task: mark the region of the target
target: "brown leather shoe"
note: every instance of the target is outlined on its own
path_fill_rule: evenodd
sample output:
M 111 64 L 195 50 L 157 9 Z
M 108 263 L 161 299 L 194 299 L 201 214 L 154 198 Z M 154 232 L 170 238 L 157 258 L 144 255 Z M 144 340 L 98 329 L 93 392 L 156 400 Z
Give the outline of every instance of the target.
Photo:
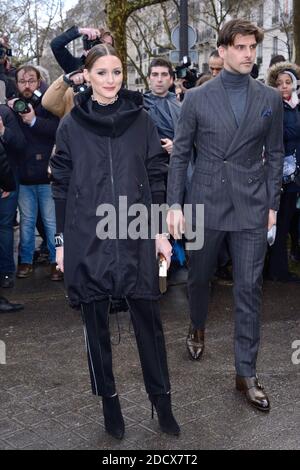
M 16 275 L 19 278 L 25 278 L 29 277 L 32 273 L 33 272 L 33 268 L 32 264 L 20 264 L 18 267 Z
M 51 266 L 50 277 L 51 275 L 51 281 L 62 281 L 63 279 L 63 273 L 59 270 L 56 269 L 57 266 L 56 263 L 52 263 Z
M 268 412 L 270 409 L 270 402 L 267 395 L 264 391 L 264 389 L 259 382 L 257 376 L 247 377 L 237 376 L 236 377 L 236 389 L 240 391 L 245 394 L 248 402 L 250 404 L 260 411 Z
M 205 330 L 203 329 L 195 329 L 192 324 L 190 326 L 188 335 L 186 340 L 186 344 L 189 355 L 189 357 L 193 360 L 199 360 L 203 353 L 204 349 L 204 334 Z

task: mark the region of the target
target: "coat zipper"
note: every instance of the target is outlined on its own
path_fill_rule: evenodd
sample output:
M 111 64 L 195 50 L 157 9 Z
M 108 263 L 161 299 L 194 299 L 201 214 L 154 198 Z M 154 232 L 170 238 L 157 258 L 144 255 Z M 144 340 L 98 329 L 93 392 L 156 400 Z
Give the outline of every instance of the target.
M 76 187 L 75 201 L 73 214 L 72 225 L 73 226 L 74 226 L 76 222 L 77 212 L 78 201 L 79 195 L 79 191 Z
M 109 155 L 110 167 L 111 181 L 113 197 L 115 205 L 115 208 L 117 208 L 117 203 L 116 199 L 115 186 L 113 169 L 112 150 L 111 143 L 111 139 L 109 136 Z M 116 243 L 116 257 L 117 261 L 116 278 L 116 292 L 119 293 L 119 286 L 120 282 L 119 273 L 120 264 L 119 245 L 119 241 L 118 236 L 117 234 Z

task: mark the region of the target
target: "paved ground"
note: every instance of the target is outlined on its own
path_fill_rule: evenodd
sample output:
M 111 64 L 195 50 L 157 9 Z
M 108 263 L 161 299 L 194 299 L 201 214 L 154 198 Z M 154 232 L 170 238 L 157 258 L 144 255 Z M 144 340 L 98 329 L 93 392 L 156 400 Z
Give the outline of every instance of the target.
M 232 342 L 233 332 L 231 287 L 218 285 L 214 290 L 207 331 L 206 351 L 201 362 L 195 363 L 189 360 L 185 351 L 185 338 L 188 325 L 187 306 L 184 286 L 171 287 L 161 303 L 173 392 L 174 411 L 182 430 L 180 438 L 170 438 L 160 433 L 156 419 L 152 420 L 149 402 L 144 391 L 134 338 L 127 314 L 120 314 L 121 343 L 114 346 L 115 373 L 126 425 L 125 439 L 119 444 L 105 433 L 99 400 L 91 395 L 80 315 L 69 309 L 64 298 L 63 284 L 51 283 L 47 277 L 47 268 L 40 266 L 36 270 L 32 279 L 18 280 L 15 289 L 4 291 L 10 299 L 26 303 L 26 309 L 20 313 L 0 315 L 0 340 L 6 344 L 6 365 L 0 365 L 0 449 L 145 449 L 149 450 L 238 449 L 300 449 L 300 366 L 292 363 L 292 342 L 300 339 L 300 287 L 296 285 L 266 283 L 265 288 L 261 347 L 258 365 L 261 380 L 270 394 L 272 409 L 268 416 L 250 408 L 239 393 L 234 390 L 234 375 Z M 112 316 L 111 323 L 113 342 L 118 343 L 116 316 Z

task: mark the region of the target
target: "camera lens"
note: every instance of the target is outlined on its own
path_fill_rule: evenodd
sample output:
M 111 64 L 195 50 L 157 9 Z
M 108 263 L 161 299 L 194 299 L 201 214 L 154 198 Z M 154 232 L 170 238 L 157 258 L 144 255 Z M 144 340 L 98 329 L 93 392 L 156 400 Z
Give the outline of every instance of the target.
M 13 110 L 17 113 L 24 113 L 28 112 L 28 106 L 26 102 L 20 99 L 19 99 L 15 101 L 13 105 Z

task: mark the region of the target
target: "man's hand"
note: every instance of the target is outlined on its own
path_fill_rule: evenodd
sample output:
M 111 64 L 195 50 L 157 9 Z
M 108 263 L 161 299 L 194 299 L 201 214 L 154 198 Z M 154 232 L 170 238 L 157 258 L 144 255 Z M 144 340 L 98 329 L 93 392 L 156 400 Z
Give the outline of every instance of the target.
M 95 40 L 98 36 L 99 38 L 101 34 L 99 29 L 91 28 L 78 28 L 78 32 L 82 35 L 86 35 L 87 36 L 89 40 Z
M 69 80 L 73 82 L 75 85 L 79 85 L 84 83 L 84 76 L 82 72 L 79 72 L 69 77 Z
M 29 113 L 19 114 L 21 117 L 22 121 L 26 124 L 30 126 L 35 117 L 36 117 L 35 112 L 31 104 L 29 104 L 30 111 Z
M 167 217 L 167 221 L 168 229 L 170 233 L 173 237 L 175 239 L 181 239 L 185 231 L 185 221 L 184 216 L 181 210 L 177 209 L 173 210 L 171 208 L 168 212 Z
M 13 98 L 9 100 L 7 100 L 7 104 L 12 110 L 13 108 L 13 106 L 14 102 L 19 98 Z
M 156 256 L 161 253 L 165 258 L 167 262 L 167 267 L 169 268 L 171 262 L 172 250 L 172 246 L 169 241 L 165 234 L 162 235 L 158 234 L 155 241 L 156 245 Z
M 56 248 L 56 259 L 57 267 L 61 270 L 59 271 L 64 272 L 64 247 L 62 246 Z
M 162 139 L 161 140 L 162 148 L 168 152 L 168 154 L 171 154 L 173 147 L 173 141 L 168 138 L 164 138 Z
M 268 225 L 268 231 L 273 227 L 271 226 L 276 225 L 277 217 L 277 212 L 271 209 L 269 210 Z
M 7 198 L 10 194 L 10 192 L 3 191 L 1 192 L 0 193 L 0 198 L 2 199 Z
M 1 116 L 0 117 L 0 137 L 3 136 L 3 135 L 5 131 L 5 127 Z

